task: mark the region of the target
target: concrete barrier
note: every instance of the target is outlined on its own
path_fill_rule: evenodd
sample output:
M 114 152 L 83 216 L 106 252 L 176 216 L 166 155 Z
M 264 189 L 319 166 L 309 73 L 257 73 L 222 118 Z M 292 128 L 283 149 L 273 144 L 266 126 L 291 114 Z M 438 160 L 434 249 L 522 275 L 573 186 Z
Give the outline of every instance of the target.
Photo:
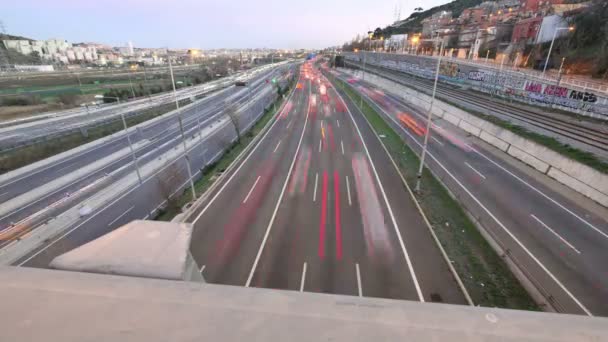
M 84 167 L 74 171 L 64 176 L 55 179 L 39 187 L 22 194 L 3 203 L 0 207 L 0 217 L 8 214 L 57 190 L 86 176 L 98 171 L 104 167 L 130 154 L 130 150 L 127 146 L 119 151 L 96 161 Z M 134 144 L 134 150 L 148 143 L 149 141 L 145 140 Z
M 118 177 L 127 165 L 111 173 L 108 177 L 114 178 L 113 182 L 79 204 L 67 210 L 45 223 L 37 227 L 29 233 L 0 250 L 0 265 L 11 265 L 25 256 L 33 250 L 47 244 L 51 240 L 60 236 L 70 229 L 81 224 L 96 212 L 109 205 L 137 187 L 139 181 L 137 175 L 134 171 L 122 177 Z M 141 175 L 144 181 L 143 187 L 165 168 L 183 156 L 183 145 L 175 144 L 176 148 L 170 149 L 158 157 L 151 160 L 140 168 Z M 190 151 L 227 125 L 231 125 L 229 117 L 223 116 L 216 123 L 203 127 L 198 139 L 187 139 L 186 144 L 186 151 Z M 251 101 L 240 106 L 238 111 L 255 104 L 256 101 L 271 93 L 269 89 L 265 89 L 254 96 Z M 80 214 L 83 207 L 87 207 L 91 214 L 84 216 Z M 243 133 L 253 125 L 254 120 L 243 128 Z M 178 135 L 173 141 L 181 140 Z M 256 120 L 263 114 L 262 110 Z
M 522 137 L 514 133 L 466 112 L 443 101 L 435 99 L 433 113 L 436 117 L 444 119 L 467 132 L 496 147 L 537 170 L 602 205 L 608 208 L 608 176 L 588 166 L 568 158 L 531 140 Z M 425 109 L 429 108 L 430 98 L 429 96 L 401 84 L 367 72 L 365 80 L 387 91 L 400 95 L 404 100 L 412 105 Z M 345 70 L 352 75 L 356 73 L 350 70 Z

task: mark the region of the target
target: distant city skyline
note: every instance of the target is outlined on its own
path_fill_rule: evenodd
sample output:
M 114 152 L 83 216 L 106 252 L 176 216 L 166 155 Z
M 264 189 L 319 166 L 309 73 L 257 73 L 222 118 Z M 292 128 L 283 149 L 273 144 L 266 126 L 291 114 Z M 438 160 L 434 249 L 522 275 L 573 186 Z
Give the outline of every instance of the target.
M 205 49 L 228 48 L 320 48 L 339 45 L 368 30 L 385 26 L 393 22 L 395 10 L 399 3 L 393 0 L 382 0 L 373 2 L 360 0 L 350 0 L 285 2 L 277 0 L 249 1 L 239 0 L 217 2 L 210 1 L 181 0 L 172 2 L 153 0 L 133 0 L 129 1 L 109 0 L 102 2 L 78 2 L 71 0 L 21 0 L 4 4 L 0 19 L 6 27 L 6 33 L 36 39 L 62 38 L 72 42 L 92 42 L 124 47 L 130 41 L 137 47 L 201 48 Z M 412 1 L 401 1 L 401 19 L 409 16 L 416 7 L 430 8 L 449 2 L 448 0 L 416 0 Z

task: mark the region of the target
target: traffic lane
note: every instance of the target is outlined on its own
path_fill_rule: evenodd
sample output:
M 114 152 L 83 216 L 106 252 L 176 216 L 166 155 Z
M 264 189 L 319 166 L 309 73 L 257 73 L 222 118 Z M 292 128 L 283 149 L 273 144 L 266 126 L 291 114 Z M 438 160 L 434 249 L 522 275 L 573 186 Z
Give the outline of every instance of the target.
M 29 267 L 46 268 L 54 258 L 84 244 L 102 236 L 124 224 L 136 219 L 144 219 L 149 215 L 150 211 L 145 204 L 155 200 L 157 201 L 162 200 L 156 188 L 156 183 L 154 178 L 145 182 L 142 186 L 138 186 L 132 189 L 123 195 L 89 216 L 81 218 L 78 222 L 69 228 L 62 234 L 47 244 L 33 251 L 15 263 L 15 265 Z
M 350 98 L 338 89 L 351 112 L 355 113 L 352 117 L 367 144 L 367 148 L 378 173 L 380 179 L 384 184 L 384 190 L 391 206 L 399 203 L 399 210 L 393 210 L 394 218 L 398 225 L 398 230 L 403 238 L 403 243 L 410 257 L 411 267 L 414 271 L 414 284 L 418 283 L 418 287 L 423 296 L 425 301 L 438 301 L 452 303 L 466 304 L 466 300 L 431 234 L 409 193 L 405 189 L 400 177 L 383 148 L 380 142 Z
M 198 219 L 193 222 L 195 226 L 191 248 L 192 255 L 199 265 L 205 265 L 205 279 L 210 282 L 237 285 L 244 285 L 247 280 L 252 264 L 260 246 L 269 220 L 282 187 L 281 179 L 287 174 L 292 156 L 297 146 L 297 137 L 304 125 L 304 120 L 296 117 L 296 121 L 287 129 L 288 121 L 279 117 L 269 132 L 260 142 L 253 154 L 244 162 L 229 183 L 224 183 L 225 187 L 220 189 L 205 207 L 206 209 Z M 279 140 L 284 148 L 273 154 Z M 301 105 L 294 105 L 292 112 L 298 111 Z M 291 100 L 300 96 L 295 94 Z
M 418 300 L 412 276 L 403 259 L 399 257 L 402 252 L 398 243 L 398 237 L 389 219 L 390 215 L 388 208 L 382 199 L 379 183 L 375 180 L 371 171 L 372 162 L 368 159 L 363 146 L 363 141 L 359 135 L 356 128 L 347 111 L 345 105 L 335 92 L 335 89 L 329 89 L 330 98 L 337 110 L 333 122 L 340 139 L 340 154 L 343 145 L 345 150 L 344 164 L 338 167 L 338 172 L 344 175 L 344 184 L 341 188 L 345 193 L 341 194 L 342 202 L 345 208 L 343 217 L 344 221 L 344 246 L 351 245 L 353 262 L 349 268 L 355 272 L 351 281 L 357 284 L 358 293 L 363 296 L 414 300 Z
M 432 143 L 429 150 L 447 165 L 452 173 L 459 176 L 459 180 L 505 225 L 540 262 L 545 267 L 579 300 L 590 310 L 606 315 L 606 307 L 603 303 L 608 302 L 608 270 L 604 260 L 606 245 L 603 226 L 597 225 L 592 215 L 579 214 L 585 221 L 579 219 L 506 172 L 506 166 L 500 165 L 503 169 L 488 161 L 486 152 L 479 146 L 475 146 L 471 149 L 463 148 L 463 144 L 453 144 L 456 134 L 442 144 Z M 575 212 L 573 205 L 566 199 L 517 170 L 508 170 L 513 174 L 559 203 L 568 204 L 567 209 Z M 532 260 L 532 265 L 526 266 L 541 273 L 545 283 L 554 283 L 550 290 L 554 293 L 564 293 L 564 289 Z M 569 308 L 579 313 L 581 308 L 576 304 Z M 522 254 L 520 260 L 530 260 L 530 255 Z M 511 236 L 503 236 L 506 241 L 512 240 Z M 566 298 L 565 302 L 571 302 L 573 298 Z M 442 134 L 434 134 L 440 138 Z M 449 125 L 442 121 L 443 126 Z
M 514 186 L 521 190 L 521 197 L 532 203 L 539 208 L 539 212 L 544 212 L 550 217 L 559 219 L 554 223 L 564 223 L 564 219 L 569 220 L 565 223 L 569 226 L 580 226 L 594 232 L 603 238 L 608 238 L 608 222 L 597 215 L 581 207 L 570 199 L 538 182 L 533 178 L 501 161 L 488 157 L 492 155 L 477 143 L 473 148 L 461 145 L 472 138 L 465 137 L 461 134 L 461 130 L 445 120 L 435 120 L 440 129 L 436 129 L 434 124 L 433 136 L 445 142 L 471 151 L 466 154 L 469 163 L 476 170 L 478 168 L 502 180 L 511 179 Z M 411 108 L 395 95 L 390 96 L 405 109 L 412 112 L 421 125 L 424 117 L 420 112 Z M 581 231 L 579 230 L 566 230 L 564 234 Z M 453 143 L 456 138 L 457 142 Z
M 42 185 L 53 179 L 71 172 L 102 158 L 105 156 L 113 154 L 127 146 L 127 142 L 126 135 L 118 138 L 93 149 L 85 151 L 74 156 L 60 161 L 50 166 L 43 169 L 37 170 L 21 178 L 16 182 L 13 181 L 6 185 L 0 187 L 2 191 L 10 193 L 12 197 L 19 195 Z M 173 120 L 177 121 L 177 118 L 169 118 L 160 121 L 141 130 L 141 135 L 139 131 L 130 133 L 131 139 L 134 144 L 142 138 L 147 138 L 158 137 L 159 131 L 165 132 L 168 128 L 167 122 Z M 212 115 L 214 110 L 220 110 L 219 106 L 223 98 L 230 96 L 230 91 L 223 96 L 211 101 L 211 103 L 202 102 L 195 107 L 197 111 L 201 111 L 200 115 L 202 119 Z M 201 109 L 202 106 L 208 107 Z M 173 130 L 177 129 L 176 125 Z M 153 135 L 149 134 L 154 131 Z
M 53 258 L 109 232 L 134 219 L 147 219 L 152 215 L 156 214 L 168 197 L 187 187 L 187 165 L 183 157 L 179 157 L 174 163 L 169 164 L 165 167 L 146 179 L 141 186 L 137 185 L 121 196 L 90 216 L 83 218 L 72 227 L 66 230 L 66 233 L 49 243 L 31 252 L 15 264 L 34 267 L 47 267 Z M 187 151 L 195 171 L 194 177 L 199 175 L 203 166 L 212 162 L 214 156 L 218 156 L 220 151 L 224 146 L 220 136 L 224 133 L 219 131 L 220 138 L 216 136 L 207 139 Z M 168 183 L 164 182 L 169 178 L 173 179 Z M 227 125 L 224 129 L 231 129 Z
M 6 215 L 0 219 L 0 227 L 8 226 L 12 222 L 16 222 L 29 216 L 34 213 L 47 207 L 52 203 L 83 187 L 106 174 L 114 171 L 127 164 L 132 162 L 132 155 L 127 155 L 95 172 L 34 201 L 24 208 L 9 215 Z M 178 131 L 177 118 L 174 118 L 176 124 L 172 126 L 172 130 L 164 132 L 163 136 L 158 139 L 139 149 L 135 153 L 139 159 L 146 155 L 148 156 L 139 162 L 144 163 L 155 156 L 149 154 L 156 149 L 155 153 L 160 154 L 171 148 L 179 142 L 177 137 Z M 67 166 L 71 168 L 78 168 L 105 156 L 97 154 L 104 151 L 96 150 L 95 154 L 89 153 L 80 158 L 79 162 L 74 162 Z M 213 121 L 206 120 L 221 114 L 218 108 L 211 108 L 205 111 L 203 121 L 204 126 L 213 125 Z M 201 122 L 190 117 L 184 124 L 186 135 L 190 136 Z M 126 149 L 127 146 L 125 137 L 116 141 L 111 145 Z M 13 186 L 20 186 L 32 177 L 10 184 Z M 66 167 L 62 167 L 59 171 L 59 176 L 69 173 Z M 172 140 L 173 140 L 173 145 L 163 145 Z M 133 138 L 138 134 L 130 134 Z M 34 177 L 34 179 L 42 179 L 42 177 Z M 243 100 L 240 97 L 238 104 Z M 121 142 L 125 146 L 119 146 Z
M 132 162 L 132 155 L 125 155 L 125 156 L 99 169 L 99 170 L 77 180 L 32 202 L 26 206 L 8 215 L 3 216 L 0 220 L 0 227 L 7 227 L 11 224 L 26 218 L 35 213 L 46 208 L 53 203 L 93 182 L 107 174 L 111 173 Z M 178 129 L 174 127 L 172 131 L 168 132 L 162 137 L 137 150 L 135 153 L 139 160 L 140 165 L 144 164 L 148 161 L 178 145 L 181 140 L 178 134 Z M 192 138 L 197 128 L 196 122 L 189 121 L 184 125 L 188 138 Z M 208 124 L 213 125 L 213 122 L 205 122 L 205 126 Z M 95 156 L 97 160 L 105 156 Z M 120 174 L 125 174 L 125 170 Z M 120 140 L 126 144 L 126 141 Z M 123 149 L 128 146 L 122 146 Z
M 251 167 L 243 169 L 240 177 L 234 180 L 223 192 L 228 195 L 217 199 L 201 219 L 202 224 L 213 221 L 213 225 L 223 228 L 213 231 L 206 231 L 208 234 L 202 238 L 210 246 L 203 250 L 205 256 L 203 260 L 197 257 L 198 251 L 193 250 L 193 254 L 198 262 L 206 266 L 205 276 L 209 281 L 240 285 L 245 283 L 251 264 L 261 240 L 262 236 L 258 234 L 253 237 L 256 232 L 263 234 L 263 230 L 255 228 L 257 224 L 267 223 L 269 206 L 268 202 L 273 202 L 273 198 L 280 189 L 271 182 L 273 178 L 278 177 L 281 160 L 287 159 L 285 155 L 268 156 L 269 151 L 274 151 L 276 142 L 273 136 L 269 134 L 256 151 L 264 154 L 268 157 L 254 155 L 258 163 L 250 163 Z M 279 120 L 274 128 L 279 129 L 285 124 Z M 222 208 L 220 212 L 214 209 L 215 205 Z M 292 129 L 297 129 L 297 125 L 293 125 Z M 283 144 L 289 146 L 289 141 Z M 218 219 L 214 214 L 220 215 Z M 225 205 L 224 201 L 230 202 Z M 251 178 L 249 183 L 247 177 Z
M 54 179 L 57 171 L 61 171 L 65 173 L 79 168 L 83 165 L 86 165 L 95 160 L 97 160 L 99 155 L 108 155 L 114 153 L 123 147 L 126 143 L 125 137 L 122 137 L 107 144 L 104 144 L 94 150 L 95 155 L 88 154 L 94 151 L 87 151 L 77 156 L 63 160 L 49 167 L 42 170 L 46 173 L 41 177 L 36 171 L 32 173 L 27 177 L 23 178 L 24 182 L 20 184 L 10 184 L 4 192 L 9 192 L 15 196 L 18 194 L 45 183 L 50 179 Z M 224 99 L 230 97 L 239 91 L 233 87 L 225 90 L 220 90 L 217 94 L 212 94 L 198 103 L 197 105 L 186 110 L 183 114 L 184 118 L 196 114 L 202 110 L 199 116 L 209 115 L 213 109 L 219 109 Z M 166 121 L 172 118 L 168 118 L 157 122 L 142 129 L 140 133 L 149 134 L 150 130 L 154 136 L 160 132 L 157 131 L 167 129 Z M 241 102 L 247 95 L 247 93 L 241 93 L 235 100 Z M 140 134 L 132 134 L 132 138 L 135 143 L 140 138 Z M 259 87 L 254 90 L 259 90 Z M 209 107 L 213 108 L 210 111 Z
M 322 133 L 322 126 L 328 133 L 327 119 L 321 103 L 316 102 L 316 91 L 312 91 L 309 115 L 309 125 L 304 133 L 300 152 L 296 158 L 293 171 L 286 186 L 285 195 L 278 207 L 277 216 L 274 222 L 259 262 L 254 274 L 252 284 L 257 287 L 276 288 L 357 295 L 353 258 L 343 261 L 342 235 L 338 224 L 340 207 L 339 203 L 340 193 L 346 199 L 346 191 L 341 191 L 335 177 L 336 172 L 330 170 L 331 159 L 339 157 L 332 153 L 329 137 L 325 140 Z M 351 276 L 347 275 L 348 265 L 352 265 Z
M 353 180 L 351 195 L 354 199 L 355 203 L 346 207 L 344 218 L 356 219 L 349 225 L 344 225 L 344 237 L 351 240 L 346 242 L 353 247 L 353 251 L 345 250 L 354 262 L 348 264 L 347 269 L 351 271 L 349 284 L 355 286 L 355 295 L 374 297 L 419 300 L 412 275 L 401 257 L 402 251 L 398 243 L 398 237 L 390 219 L 390 213 L 381 195 L 380 188 L 371 171 L 372 163 L 368 158 L 363 147 L 363 141 L 347 111 L 346 106 L 332 88 L 327 92 L 334 103 L 334 108 L 338 108 L 333 125 L 339 129 L 340 142 L 347 141 L 346 151 L 353 151 L 345 156 L 343 165 L 337 165 L 339 173 L 345 174 L 345 182 L 347 177 Z M 343 185 L 341 197 L 345 206 L 348 204 L 349 190 Z M 341 153 L 343 142 L 339 148 Z
M 485 228 L 490 234 L 504 249 L 509 251 L 509 256 L 527 276 L 530 281 L 543 293 L 545 297 L 551 298 L 552 304 L 559 312 L 583 313 L 588 309 L 580 302 L 579 298 L 571 293 L 568 287 L 564 285 L 557 275 L 547 268 L 535 255 L 536 251 L 531 251 L 511 232 L 513 224 L 508 213 L 503 217 L 499 217 L 487 207 L 486 202 L 482 202 L 463 182 L 461 177 L 454 175 L 434 154 L 432 150 L 428 152 L 429 159 L 427 165 L 441 178 L 443 182 L 469 209 L 475 217 L 481 217 Z M 413 143 L 415 137 L 395 121 L 391 117 L 391 124 L 395 130 L 399 132 L 415 151 L 420 152 L 419 142 Z M 468 198 L 473 202 L 465 202 Z

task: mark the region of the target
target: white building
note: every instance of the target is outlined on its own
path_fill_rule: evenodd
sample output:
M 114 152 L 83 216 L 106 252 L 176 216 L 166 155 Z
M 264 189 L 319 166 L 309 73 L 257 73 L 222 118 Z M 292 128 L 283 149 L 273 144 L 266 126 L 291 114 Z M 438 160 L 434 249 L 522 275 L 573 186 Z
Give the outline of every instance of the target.
M 553 38 L 555 33 L 557 38 L 568 35 L 569 30 L 567 28 L 569 27 L 569 23 L 562 17 L 558 15 L 550 15 L 543 18 L 536 40 L 536 44 L 538 44 L 546 42 L 550 42 Z

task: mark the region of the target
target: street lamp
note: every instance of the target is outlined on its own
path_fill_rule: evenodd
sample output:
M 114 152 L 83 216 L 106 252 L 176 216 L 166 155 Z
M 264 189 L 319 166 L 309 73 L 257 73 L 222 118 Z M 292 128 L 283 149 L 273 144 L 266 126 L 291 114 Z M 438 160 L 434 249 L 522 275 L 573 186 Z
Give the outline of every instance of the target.
M 365 69 L 367 52 L 365 52 L 364 56 L 362 74 L 362 82 L 364 81 L 365 75 Z M 373 32 L 372 31 L 368 31 L 368 49 L 371 49 L 371 40 L 373 36 Z M 360 107 L 362 110 L 362 96 L 360 96 Z
M 443 54 L 444 46 L 444 40 L 442 39 L 441 41 L 439 57 L 438 59 L 434 84 L 431 100 L 427 115 L 426 129 L 422 151 L 420 161 L 419 169 L 417 174 L 417 178 L 415 188 L 415 192 L 418 193 L 420 192 L 421 180 L 424 164 L 425 158 L 427 153 L 428 143 L 429 138 L 432 119 L 432 110 L 435 98 L 438 81 L 440 66 Z
M 555 40 L 558 32 L 564 30 L 573 31 L 575 27 L 569 26 L 571 27 L 557 27 L 554 32 L 547 57 L 543 68 L 542 76 L 544 79 L 545 74 L 548 64 L 552 50 L 554 43 Z
M 124 111 L 121 111 L 121 117 L 123 124 L 124 130 L 126 134 L 130 150 L 132 157 L 133 163 L 135 166 L 136 171 L 140 185 L 143 183 L 138 163 L 138 159 L 135 154 L 130 137 L 130 135 L 128 131 L 128 128 L 124 114 Z M 97 99 L 105 99 L 103 98 L 115 99 L 119 104 L 120 102 L 120 98 L 101 95 L 95 95 L 94 97 Z
M 184 131 L 182 118 L 181 111 L 179 111 L 179 103 L 176 90 L 174 77 L 171 60 L 170 56 L 168 56 L 170 74 L 173 90 L 173 92 L 176 108 L 178 111 L 178 119 L 183 146 L 183 155 L 187 163 L 187 168 L 189 179 L 192 195 L 192 201 L 196 200 L 196 194 L 192 176 L 191 163 L 189 156 L 187 152 L 186 140 Z
M 412 44 L 414 45 L 414 54 L 418 53 L 417 52 L 417 47 L 416 47 L 419 41 L 420 37 L 416 35 L 414 36 L 413 36 L 411 40 L 412 40 Z

